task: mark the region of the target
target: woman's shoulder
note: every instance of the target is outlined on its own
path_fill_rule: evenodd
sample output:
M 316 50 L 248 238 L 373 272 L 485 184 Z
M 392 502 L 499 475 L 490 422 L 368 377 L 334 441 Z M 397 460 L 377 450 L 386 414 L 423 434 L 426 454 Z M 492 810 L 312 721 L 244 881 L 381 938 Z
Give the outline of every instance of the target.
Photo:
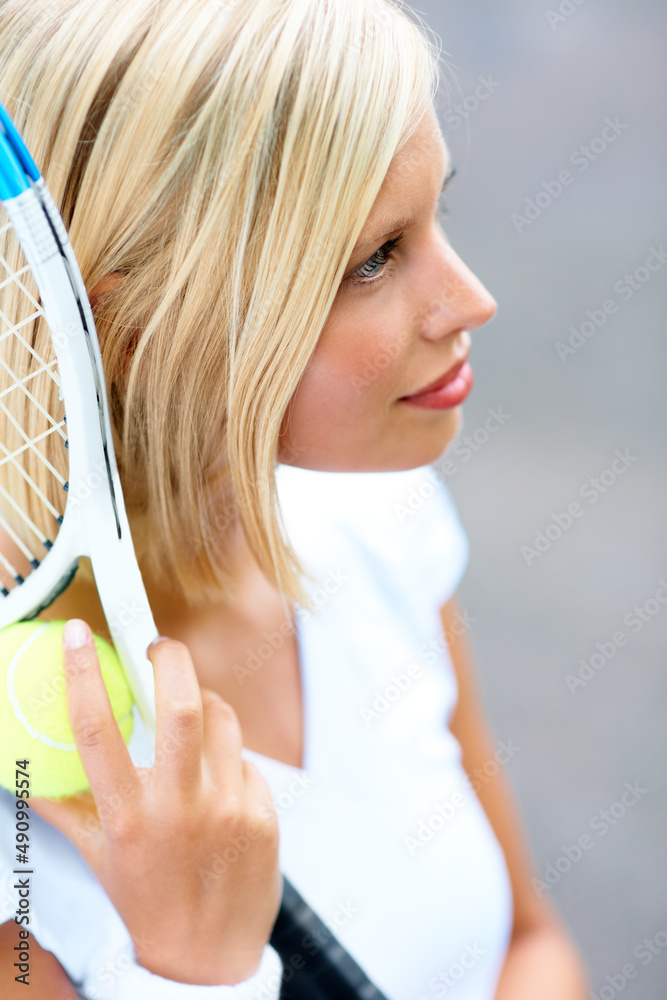
M 465 571 L 469 554 L 468 539 L 449 491 L 434 466 L 429 465 L 403 471 L 371 473 L 330 473 L 280 465 L 277 475 L 278 493 L 287 536 L 307 568 L 320 572 L 338 558 L 356 565 L 362 562 L 382 574 L 400 574 L 402 586 L 441 606 L 453 595 Z

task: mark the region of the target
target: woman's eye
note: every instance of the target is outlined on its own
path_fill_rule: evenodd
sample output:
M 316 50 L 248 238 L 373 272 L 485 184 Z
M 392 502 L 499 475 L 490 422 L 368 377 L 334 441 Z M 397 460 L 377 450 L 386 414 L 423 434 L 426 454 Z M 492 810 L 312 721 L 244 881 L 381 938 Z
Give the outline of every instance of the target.
M 367 261 L 350 276 L 353 284 L 361 284 L 365 285 L 372 284 L 378 281 L 387 274 L 387 265 L 392 258 L 394 252 L 401 241 L 404 237 L 404 233 L 395 239 L 389 241 L 385 244 Z
M 449 216 L 446 200 L 448 196 L 448 188 L 451 181 L 456 174 L 456 169 L 452 167 L 449 172 L 443 185 L 442 191 L 439 198 L 435 217 L 442 221 Z

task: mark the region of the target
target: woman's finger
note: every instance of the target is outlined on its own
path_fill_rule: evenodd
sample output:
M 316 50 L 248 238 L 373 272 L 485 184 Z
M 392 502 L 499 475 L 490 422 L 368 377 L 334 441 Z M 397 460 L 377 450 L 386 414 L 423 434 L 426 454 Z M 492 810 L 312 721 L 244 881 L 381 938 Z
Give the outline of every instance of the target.
M 169 793 L 178 789 L 180 795 L 186 798 L 199 791 L 202 773 L 203 727 L 201 694 L 194 667 L 187 646 L 176 640 L 162 638 L 150 644 L 147 654 L 154 668 L 156 712 L 156 745 L 154 775 L 154 783 L 158 796 L 162 790 Z
M 63 653 L 68 717 L 79 755 L 102 819 L 113 802 L 116 811 L 137 793 L 140 786 L 133 763 L 114 716 L 102 675 L 91 630 L 83 620 L 73 619 L 66 623 L 63 635 Z
M 244 783 L 243 759 L 241 753 L 243 742 L 242 732 L 237 715 L 232 706 L 216 693 L 204 687 L 201 691 L 204 709 L 204 753 L 208 770 L 216 783 L 223 789 L 239 791 Z

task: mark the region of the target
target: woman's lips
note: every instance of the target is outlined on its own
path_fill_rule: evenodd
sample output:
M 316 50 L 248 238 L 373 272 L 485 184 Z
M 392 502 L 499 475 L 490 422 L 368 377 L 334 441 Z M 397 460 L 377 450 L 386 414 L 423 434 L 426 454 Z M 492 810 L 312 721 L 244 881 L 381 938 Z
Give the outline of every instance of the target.
M 466 359 L 455 366 L 435 384 L 436 388 L 430 387 L 410 396 L 402 397 L 399 401 L 423 408 L 438 409 L 448 409 L 461 405 L 472 389 L 474 382 L 474 375 L 471 367 Z

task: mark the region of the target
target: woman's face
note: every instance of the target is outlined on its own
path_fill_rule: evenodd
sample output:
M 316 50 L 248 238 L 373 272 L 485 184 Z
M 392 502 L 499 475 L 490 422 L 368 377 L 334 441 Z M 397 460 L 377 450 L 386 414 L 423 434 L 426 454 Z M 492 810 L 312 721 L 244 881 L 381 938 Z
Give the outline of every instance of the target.
M 470 332 L 489 321 L 497 311 L 494 299 L 454 252 L 438 222 L 442 186 L 449 173 L 448 155 L 435 114 L 432 109 L 403 150 L 395 157 L 351 259 L 333 307 L 313 355 L 293 397 L 281 430 L 280 461 L 306 468 L 335 472 L 398 471 L 428 464 L 439 458 L 460 430 L 460 406 L 472 386 L 472 372 L 466 362 L 471 343 Z M 447 380 L 441 391 L 415 397 L 422 389 Z

